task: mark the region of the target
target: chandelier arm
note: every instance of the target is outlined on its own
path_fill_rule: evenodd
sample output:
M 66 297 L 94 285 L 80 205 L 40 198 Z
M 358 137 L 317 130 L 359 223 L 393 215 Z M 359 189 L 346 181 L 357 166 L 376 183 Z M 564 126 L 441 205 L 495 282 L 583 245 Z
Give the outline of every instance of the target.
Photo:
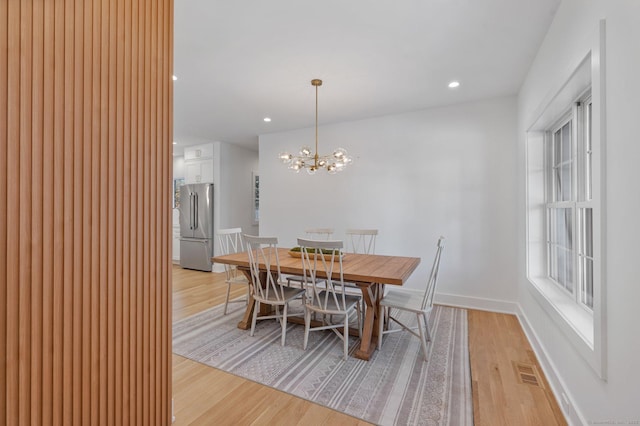
M 315 118 L 315 165 L 317 168 L 318 164 L 318 85 L 316 85 L 315 88 L 316 93 Z

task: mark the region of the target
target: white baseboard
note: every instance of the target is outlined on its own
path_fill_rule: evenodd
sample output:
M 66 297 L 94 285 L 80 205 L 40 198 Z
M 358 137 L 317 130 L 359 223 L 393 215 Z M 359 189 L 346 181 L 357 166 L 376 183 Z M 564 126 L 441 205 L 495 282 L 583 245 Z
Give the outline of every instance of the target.
M 470 309 L 475 309 L 501 313 L 516 314 L 519 309 L 517 303 L 501 300 L 455 295 L 451 294 L 436 293 L 434 297 L 434 303 L 439 304 Z
M 567 388 L 564 383 L 554 363 L 548 355 L 545 349 L 521 308 L 519 304 L 516 304 L 517 308 L 517 316 L 524 332 L 533 350 L 547 380 L 554 394 L 567 421 L 570 426 L 587 425 L 584 415 L 580 412 Z

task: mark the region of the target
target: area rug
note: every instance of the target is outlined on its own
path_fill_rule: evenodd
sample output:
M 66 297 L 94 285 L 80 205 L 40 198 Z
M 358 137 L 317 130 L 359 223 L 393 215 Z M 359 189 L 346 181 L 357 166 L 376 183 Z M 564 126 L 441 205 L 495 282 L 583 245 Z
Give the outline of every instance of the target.
M 432 341 L 428 345 L 428 362 L 424 362 L 418 339 L 406 332 L 385 335 L 382 349 L 375 352 L 369 362 L 350 357 L 344 362 L 342 343 L 332 331 L 311 332 L 307 350 L 302 350 L 304 329 L 301 325 L 289 324 L 287 332 L 286 347 L 280 346 L 281 328 L 275 320 L 264 320 L 257 323 L 254 337 L 236 327 L 245 309 L 239 309 L 225 316 L 220 305 L 176 322 L 173 327 L 173 353 L 271 387 L 378 425 L 473 425 L 473 420 L 466 310 L 441 306 L 435 306 L 430 318 Z M 402 313 L 399 319 L 409 325 L 416 316 Z M 355 350 L 357 339 L 351 338 L 350 351 Z

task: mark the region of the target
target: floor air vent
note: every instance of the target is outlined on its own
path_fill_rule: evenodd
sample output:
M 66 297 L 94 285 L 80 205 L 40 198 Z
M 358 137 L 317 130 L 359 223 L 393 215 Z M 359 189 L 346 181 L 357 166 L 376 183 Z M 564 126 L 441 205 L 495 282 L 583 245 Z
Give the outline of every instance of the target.
M 513 362 L 516 374 L 520 383 L 539 387 L 544 388 L 543 384 L 538 373 L 537 369 L 534 365 L 516 362 Z

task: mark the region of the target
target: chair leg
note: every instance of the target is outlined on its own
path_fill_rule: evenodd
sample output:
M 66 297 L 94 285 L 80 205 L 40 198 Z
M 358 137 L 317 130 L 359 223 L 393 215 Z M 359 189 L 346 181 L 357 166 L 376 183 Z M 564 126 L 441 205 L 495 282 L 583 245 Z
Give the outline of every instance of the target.
M 423 329 L 423 323 L 422 323 L 420 318 L 421 314 L 416 314 L 417 316 L 418 326 L 420 337 L 422 347 L 425 361 L 428 362 L 427 355 L 427 348 L 425 336 L 425 333 Z
M 254 308 L 250 336 L 254 336 L 254 332 L 257 319 L 257 314 L 259 310 L 259 307 L 260 303 L 257 299 L 254 304 Z
M 348 313 L 345 313 L 344 327 L 343 331 L 344 351 L 344 359 L 346 362 L 348 355 L 348 348 L 349 328 L 349 317 Z
M 308 342 L 308 338 L 310 329 L 311 313 L 310 309 L 305 309 L 305 329 L 303 345 L 303 350 L 306 350 Z
M 288 303 L 285 303 L 284 305 L 282 321 L 282 329 L 281 346 L 285 346 L 286 337 L 287 319 Z
M 229 283 L 227 283 L 227 288 L 225 300 L 224 311 L 224 315 L 228 314 L 227 313 L 227 309 L 229 300 L 231 284 Z
M 362 313 L 360 309 L 360 305 L 358 304 L 356 304 L 357 315 L 358 325 L 358 335 L 360 339 L 362 336 Z
M 383 332 L 384 322 L 384 317 L 385 307 L 381 305 L 379 309 L 378 322 L 379 320 L 378 335 L 378 350 L 380 350 L 382 345 Z
M 424 323 L 426 332 L 427 342 L 429 342 L 432 340 L 427 319 L 427 314 L 425 313 L 423 313 Z

